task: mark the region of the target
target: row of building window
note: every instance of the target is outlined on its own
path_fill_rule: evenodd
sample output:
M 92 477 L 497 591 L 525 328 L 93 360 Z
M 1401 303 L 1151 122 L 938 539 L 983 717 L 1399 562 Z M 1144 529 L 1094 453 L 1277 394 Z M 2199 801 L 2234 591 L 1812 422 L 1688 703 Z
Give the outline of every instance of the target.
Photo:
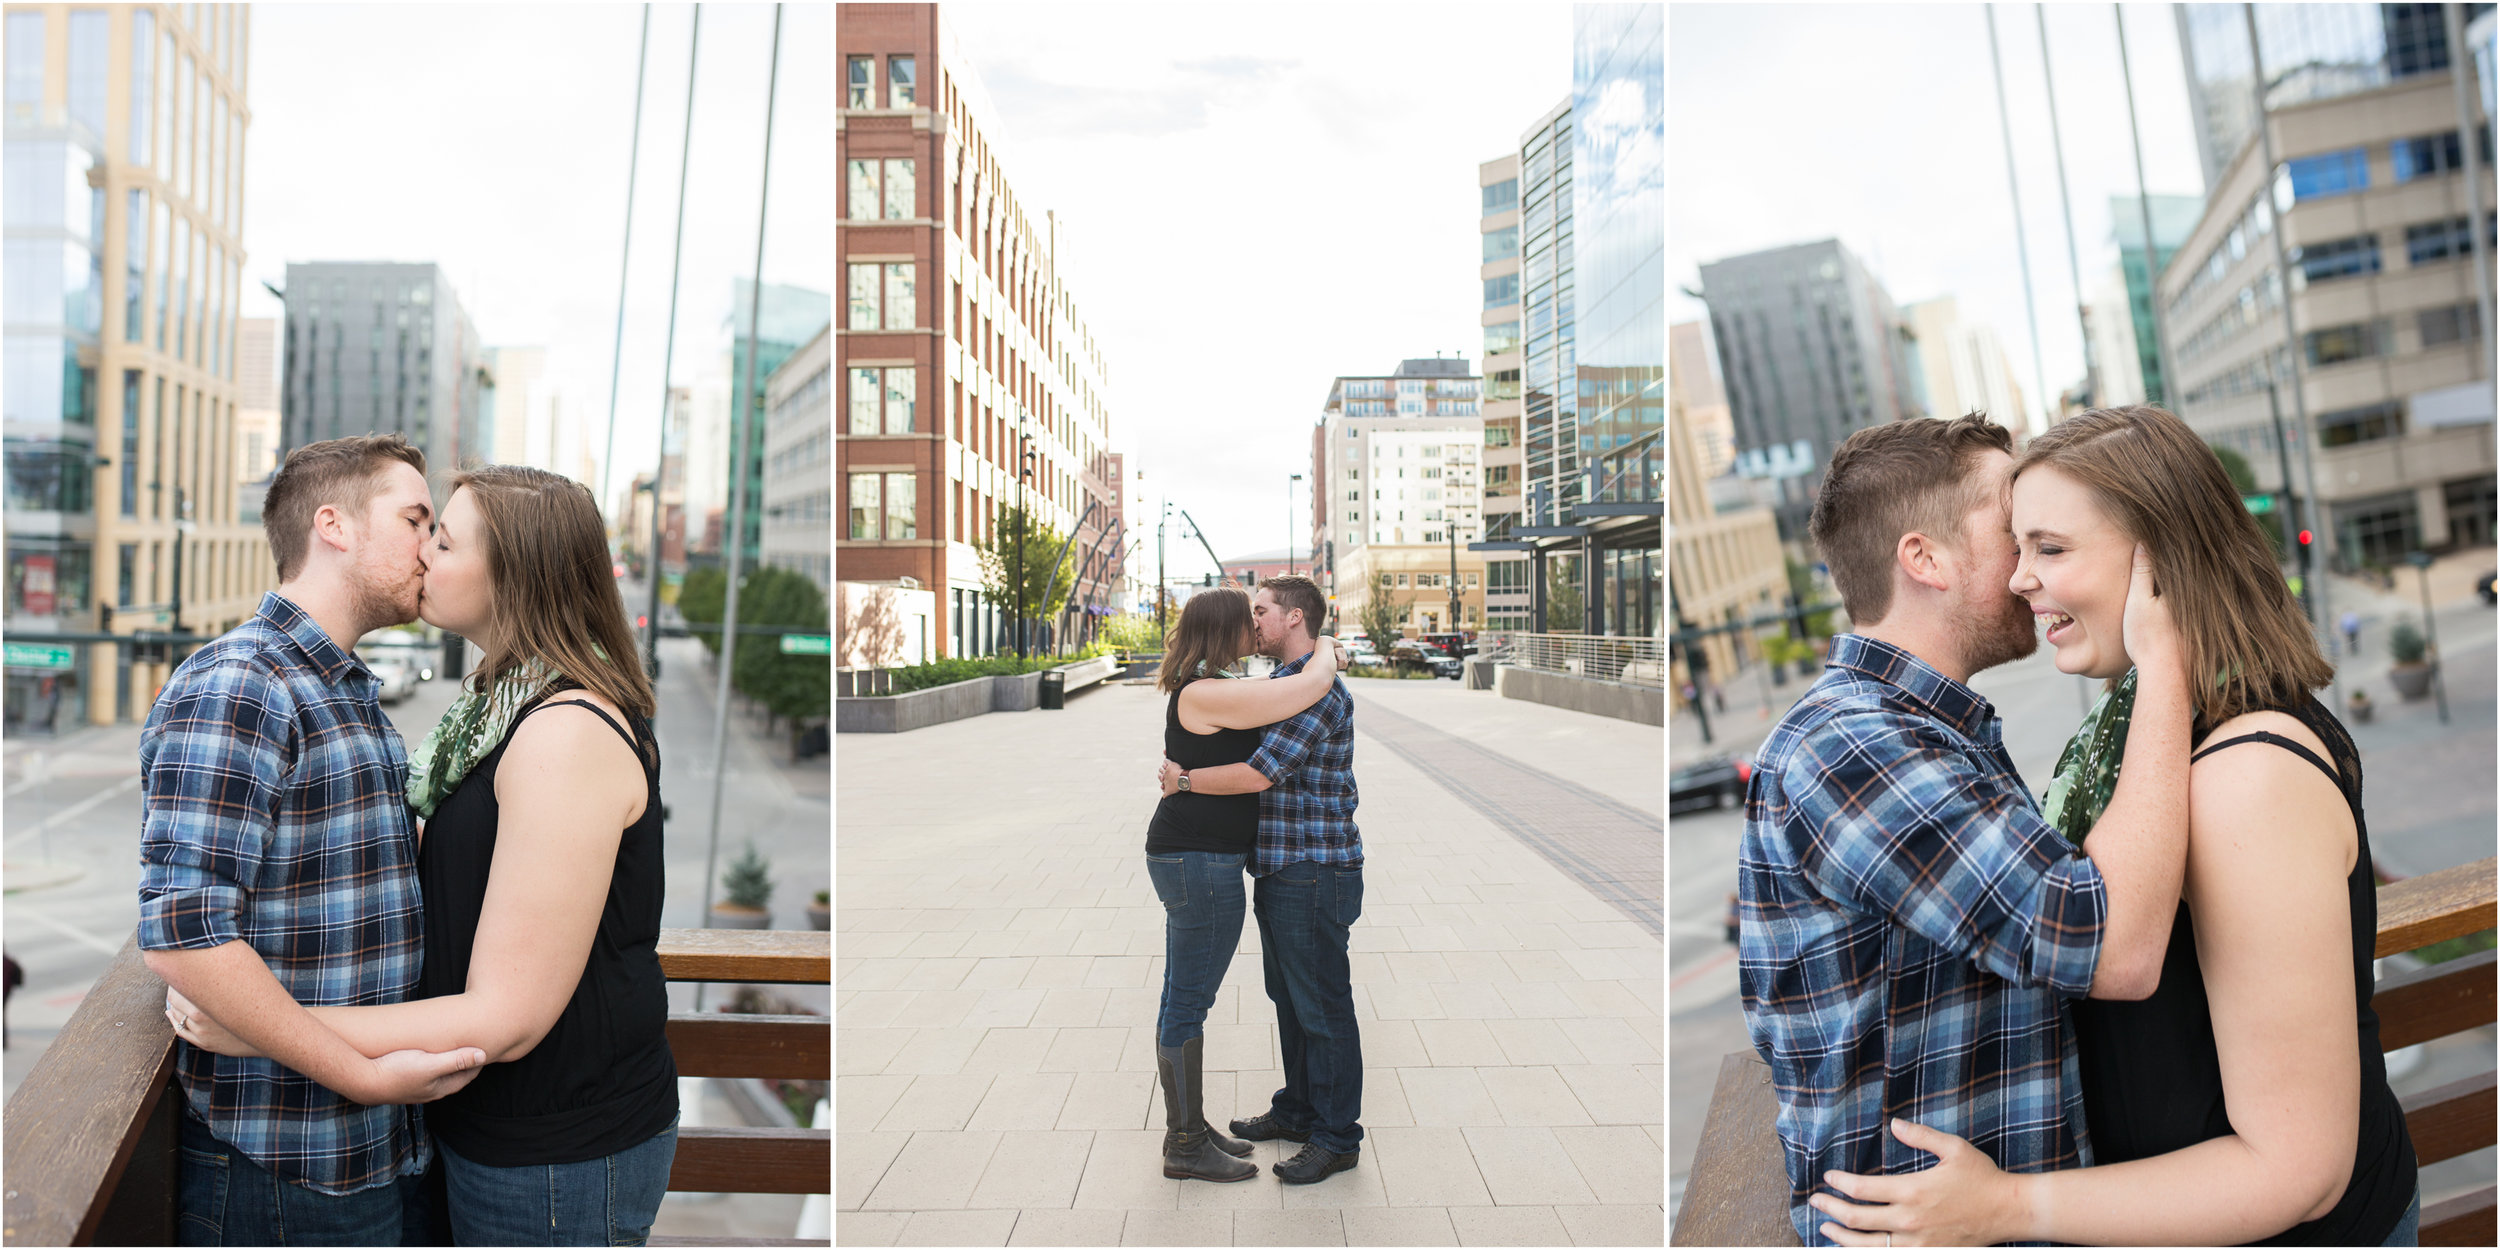
M 848 537 L 854 540 L 885 541 L 917 538 L 916 477 L 910 472 L 863 472 L 848 474 Z
M 7 553 L 7 609 L 10 615 L 72 616 L 94 608 L 94 552 L 86 543 L 37 538 L 11 543 Z M 188 541 L 183 547 L 184 599 L 193 606 L 257 593 L 274 585 L 274 568 L 267 563 L 265 543 L 252 540 L 207 540 Z M 127 608 L 169 603 L 173 568 L 168 542 L 149 542 L 145 585 L 140 584 L 140 543 L 117 543 L 117 595 L 110 606 Z M 199 620 L 186 612 L 185 627 L 198 628 Z M 147 599 L 136 598 L 144 588 Z
M 887 56 L 887 108 L 910 108 L 916 105 L 916 58 L 909 55 Z M 847 108 L 864 109 L 875 107 L 876 58 L 871 55 L 854 55 L 847 58 Z
M 875 158 L 848 160 L 847 215 L 851 220 L 910 219 L 917 215 L 915 158 Z
M 239 233 L 242 121 L 225 96 L 193 59 L 182 55 L 177 32 L 167 28 L 159 38 L 152 10 L 134 10 L 130 27 L 128 124 L 123 142 L 128 162 L 150 167 L 185 199 L 196 198 L 212 223 L 232 233 Z M 68 12 L 64 93 L 68 120 L 99 146 L 107 141 L 107 97 L 110 75 L 109 14 L 101 9 L 79 9 Z M 47 13 L 32 9 L 10 12 L 6 19 L 6 95 L 11 126 L 39 124 L 46 91 Z M 230 79 L 242 24 L 230 6 L 221 6 L 198 34 Z M 178 141 L 158 143 L 159 136 L 178 136 Z M 160 69 L 170 80 L 159 86 Z
M 830 491 L 821 491 L 793 497 L 766 507 L 765 514 L 768 520 L 797 524 L 828 521 L 832 516 Z
M 770 456 L 768 473 L 775 477 L 813 469 L 830 459 L 831 437 L 829 433 L 820 431 Z
M 848 328 L 852 330 L 911 329 L 917 324 L 916 265 L 911 262 L 878 264 L 849 264 L 848 269 Z
M 851 435 L 908 434 L 916 427 L 916 371 L 912 367 L 885 367 L 855 367 L 850 370 L 849 414 L 847 430 Z

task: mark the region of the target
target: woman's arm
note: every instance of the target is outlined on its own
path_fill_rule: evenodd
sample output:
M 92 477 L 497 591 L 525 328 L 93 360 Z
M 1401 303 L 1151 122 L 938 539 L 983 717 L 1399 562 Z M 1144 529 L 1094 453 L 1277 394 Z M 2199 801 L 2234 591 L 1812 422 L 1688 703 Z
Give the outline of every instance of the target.
M 2315 767 L 2276 747 L 2252 744 L 2223 751 L 2193 766 L 2188 890 L 2233 1134 L 2152 1158 L 2085 1169 L 2009 1177 L 1960 1139 L 1912 1125 L 1895 1130 L 1905 1143 L 1939 1154 L 1940 1168 L 1899 1177 L 1834 1177 L 1835 1185 L 1869 1208 L 1817 1196 L 1812 1204 L 1856 1230 L 1843 1243 L 1874 1246 L 1891 1229 L 1898 1245 L 2040 1240 L 2085 1244 L 2238 1244 L 2266 1237 L 2331 1210 L 2349 1180 L 2358 1130 L 2359 1080 L 2347 878 L 2355 845 L 2343 795 Z
M 533 715 L 516 731 L 497 774 L 498 836 L 465 990 L 462 994 L 382 1006 L 312 1008 L 312 1014 L 363 1054 L 377 1055 L 410 1048 L 434 1050 L 476 1045 L 495 1063 L 519 1059 L 535 1047 L 562 1012 L 579 982 L 607 894 L 627 817 L 644 792 L 641 766 L 620 738 L 586 711 L 548 711 Z
M 2111 1000 L 2142 1000 L 2157 989 L 2181 892 L 2188 842 L 2193 705 L 2185 669 L 2185 650 L 2164 600 L 2152 594 L 2153 573 L 2149 557 L 2138 547 L 2122 624 L 2123 641 L 2137 668 L 2137 691 L 2116 789 L 2083 844 L 2102 879 L 2108 903 L 2090 997 Z
M 1252 681 L 1193 681 L 1180 694 L 1180 713 L 1186 728 L 1191 721 L 1221 729 L 1246 729 L 1262 727 L 1295 716 L 1325 697 L 1337 678 L 1335 639 L 1323 637 L 1302 672 L 1290 676 Z

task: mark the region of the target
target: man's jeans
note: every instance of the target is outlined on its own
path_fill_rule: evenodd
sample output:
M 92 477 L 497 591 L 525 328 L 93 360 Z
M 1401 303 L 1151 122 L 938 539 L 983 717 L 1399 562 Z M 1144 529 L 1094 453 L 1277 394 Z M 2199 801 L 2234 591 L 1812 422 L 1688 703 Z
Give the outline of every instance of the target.
M 1355 1149 L 1364 1135 L 1359 1122 L 1363 1068 L 1348 965 L 1349 929 L 1362 912 L 1362 872 L 1300 860 L 1256 880 L 1254 908 L 1262 945 L 1266 990 L 1277 1014 L 1285 1086 L 1273 1095 L 1270 1115 L 1286 1129 L 1310 1132 L 1310 1143 L 1341 1154 Z
M 186 1110 L 180 1115 L 177 1185 L 177 1243 L 184 1246 L 394 1246 L 403 1244 L 403 1216 L 421 1181 L 410 1177 L 345 1195 L 329 1195 L 282 1181 L 233 1146 L 215 1137 L 206 1124 Z
M 446 1175 L 452 1227 L 457 1245 L 642 1246 L 665 1195 L 673 1163 L 678 1125 L 674 1120 L 666 1129 L 641 1143 L 607 1156 L 570 1164 L 512 1167 L 496 1167 L 470 1162 L 437 1137 L 437 1152 Z
M 1148 853 L 1148 875 L 1166 911 L 1166 968 L 1157 1026 L 1158 1044 L 1176 1047 L 1203 1035 L 1203 1024 L 1236 951 L 1245 913 L 1244 866 L 1247 855 L 1204 852 Z

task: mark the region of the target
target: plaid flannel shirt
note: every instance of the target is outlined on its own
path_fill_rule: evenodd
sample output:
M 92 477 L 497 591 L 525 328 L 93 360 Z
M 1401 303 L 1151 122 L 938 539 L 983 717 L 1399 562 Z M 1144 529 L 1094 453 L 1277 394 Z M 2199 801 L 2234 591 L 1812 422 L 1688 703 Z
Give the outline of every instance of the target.
M 1773 1071 L 1795 1228 L 1805 1245 L 1832 1244 L 1817 1231 L 1825 1217 L 1805 1204 L 1826 1170 L 1889 1175 L 1933 1168 L 1935 1157 L 1903 1146 L 1884 1129 L 1887 1118 L 1902 1117 L 1965 1137 L 2012 1173 L 2090 1165 L 2077 1057 L 2062 998 L 2087 993 L 2098 960 L 2107 899 L 2099 870 L 2046 824 L 2003 748 L 1998 717 L 1985 699 L 1902 650 L 1858 635 L 1834 638 L 1827 672 L 1784 717 L 1760 751 L 1748 791 L 1739 865 L 1741 994 L 1750 1037 Z
M 1253 876 L 1266 876 L 1297 861 L 1307 860 L 1339 868 L 1358 869 L 1363 866 L 1362 843 L 1352 815 L 1359 802 L 1352 766 L 1353 750 L 1352 699 L 1340 678 L 1319 701 L 1295 716 L 1265 728 L 1261 747 L 1247 762 L 1272 783 L 1261 795 L 1256 850 L 1251 870 Z M 1289 664 L 1279 665 L 1270 677 L 1285 677 L 1300 673 L 1313 655 L 1308 654 Z
M 152 708 L 141 735 L 142 816 L 139 945 L 148 950 L 200 950 L 237 940 L 248 942 L 295 1000 L 308 1006 L 398 1004 L 415 988 L 422 960 L 422 925 L 412 822 L 404 794 L 408 763 L 402 738 L 379 711 L 377 677 L 291 601 L 271 593 L 252 619 L 198 650 L 175 671 Z M 421 1171 L 431 1156 L 415 1107 L 360 1105 L 269 1059 L 225 1058 L 178 1041 L 178 1072 L 188 1101 L 218 1136 L 282 1179 L 331 1195 L 355 1192 Z

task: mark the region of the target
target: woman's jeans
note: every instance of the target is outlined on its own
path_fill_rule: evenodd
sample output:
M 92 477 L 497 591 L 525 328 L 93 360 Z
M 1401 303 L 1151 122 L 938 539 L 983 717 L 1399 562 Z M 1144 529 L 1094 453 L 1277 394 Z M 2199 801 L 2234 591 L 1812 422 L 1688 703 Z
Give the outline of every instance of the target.
M 503 1246 L 643 1246 L 667 1188 L 678 1133 L 675 1119 L 667 1128 L 642 1143 L 602 1158 L 560 1165 L 493 1167 L 465 1160 L 438 1136 L 435 1145 L 446 1175 L 451 1223 L 456 1244 Z
M 1157 1023 L 1158 1044 L 1175 1047 L 1202 1036 L 1204 1021 L 1236 951 L 1245 916 L 1244 855 L 1186 851 L 1147 854 L 1148 875 L 1166 911 L 1165 979 Z
M 2421 1194 L 2419 1184 L 2408 1208 L 2391 1234 L 2380 1244 L 2384 1246 L 2417 1246 L 2419 1242 L 2419 1231 L 2421 1208 Z

